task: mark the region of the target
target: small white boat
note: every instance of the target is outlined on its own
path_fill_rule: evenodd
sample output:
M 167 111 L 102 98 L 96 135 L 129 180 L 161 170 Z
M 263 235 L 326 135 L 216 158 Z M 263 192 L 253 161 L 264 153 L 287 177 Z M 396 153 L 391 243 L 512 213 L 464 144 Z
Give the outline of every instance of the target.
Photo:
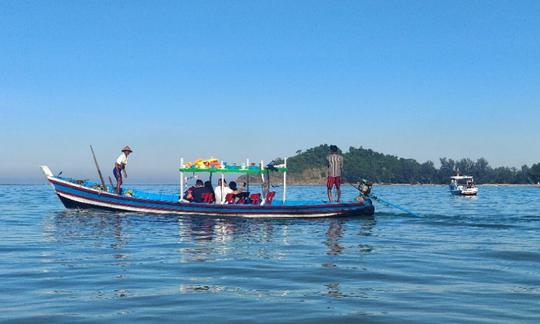
M 450 191 L 453 195 L 468 196 L 474 196 L 478 194 L 478 189 L 475 184 L 472 176 L 461 176 L 457 175 L 451 177 L 451 182 L 449 186 L 450 187 Z

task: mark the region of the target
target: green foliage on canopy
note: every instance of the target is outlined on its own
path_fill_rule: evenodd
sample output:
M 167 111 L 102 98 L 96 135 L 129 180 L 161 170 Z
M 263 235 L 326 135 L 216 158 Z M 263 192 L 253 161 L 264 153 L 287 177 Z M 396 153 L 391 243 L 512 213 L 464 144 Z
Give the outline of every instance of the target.
M 243 169 L 239 167 L 233 167 L 217 168 L 213 167 L 207 168 L 198 168 L 193 167 L 189 168 L 179 168 L 179 172 L 192 173 L 224 173 L 247 174 L 264 174 L 267 170 L 266 168 L 262 169 L 258 168 L 245 168 Z M 273 173 L 274 171 L 285 172 L 289 169 L 280 167 L 278 168 L 270 169 Z

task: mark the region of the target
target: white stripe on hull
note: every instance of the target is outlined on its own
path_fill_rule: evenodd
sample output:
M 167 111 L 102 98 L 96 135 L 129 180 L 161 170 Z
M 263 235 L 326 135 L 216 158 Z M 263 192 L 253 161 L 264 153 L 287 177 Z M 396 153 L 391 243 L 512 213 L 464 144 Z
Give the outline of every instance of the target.
M 81 203 L 100 207 L 133 212 L 142 212 L 151 213 L 168 214 L 191 215 L 201 215 L 225 217 L 229 216 L 238 217 L 261 218 L 291 218 L 293 217 L 298 218 L 325 217 L 338 216 L 340 213 L 331 212 L 307 214 L 255 214 L 243 213 L 225 214 L 217 212 L 184 211 L 172 210 L 162 210 L 140 207 L 136 207 L 112 204 L 104 202 L 99 202 L 79 197 L 56 191 L 56 193 L 64 198 Z

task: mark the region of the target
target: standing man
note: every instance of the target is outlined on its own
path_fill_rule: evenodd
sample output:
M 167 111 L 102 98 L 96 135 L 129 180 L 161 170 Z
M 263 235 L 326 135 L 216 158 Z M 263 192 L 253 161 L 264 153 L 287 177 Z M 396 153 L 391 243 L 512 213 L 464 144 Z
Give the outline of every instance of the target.
M 341 192 L 340 188 L 341 182 L 341 177 L 343 169 L 343 156 L 338 153 L 338 147 L 334 145 L 330 145 L 330 153 L 327 157 L 327 164 L 328 168 L 327 175 L 327 191 L 329 202 L 333 202 L 332 191 L 333 187 L 336 186 L 337 198 L 337 202 L 341 202 Z
M 120 194 L 121 192 L 122 178 L 122 171 L 127 179 L 128 176 L 125 168 L 127 164 L 129 154 L 133 152 L 129 146 L 125 146 L 122 150 L 122 151 L 121 155 L 117 158 L 114 169 L 113 168 L 113 173 L 117 182 L 116 191 L 115 189 L 116 194 Z

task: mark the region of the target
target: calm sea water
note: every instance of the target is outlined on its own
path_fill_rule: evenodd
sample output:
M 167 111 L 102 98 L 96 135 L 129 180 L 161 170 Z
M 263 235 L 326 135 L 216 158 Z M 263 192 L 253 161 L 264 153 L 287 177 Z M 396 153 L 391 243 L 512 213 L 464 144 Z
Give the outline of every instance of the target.
M 99 321 L 146 322 L 150 321 L 221 322 L 225 321 L 296 322 L 363 321 L 386 322 L 540 322 L 540 187 L 481 187 L 477 198 L 452 197 L 444 186 L 396 186 L 375 188 L 375 193 L 417 212 L 420 216 L 414 217 L 378 204 L 375 217 L 305 220 L 264 220 L 122 214 L 97 211 L 78 212 L 65 210 L 48 185 L 28 186 L 0 186 L 0 321 L 94 322 Z M 324 187 L 291 187 L 290 196 L 323 200 Z M 145 189 L 166 193 L 175 192 L 176 186 L 150 186 Z M 344 196 L 353 197 L 353 189 L 347 188 Z

